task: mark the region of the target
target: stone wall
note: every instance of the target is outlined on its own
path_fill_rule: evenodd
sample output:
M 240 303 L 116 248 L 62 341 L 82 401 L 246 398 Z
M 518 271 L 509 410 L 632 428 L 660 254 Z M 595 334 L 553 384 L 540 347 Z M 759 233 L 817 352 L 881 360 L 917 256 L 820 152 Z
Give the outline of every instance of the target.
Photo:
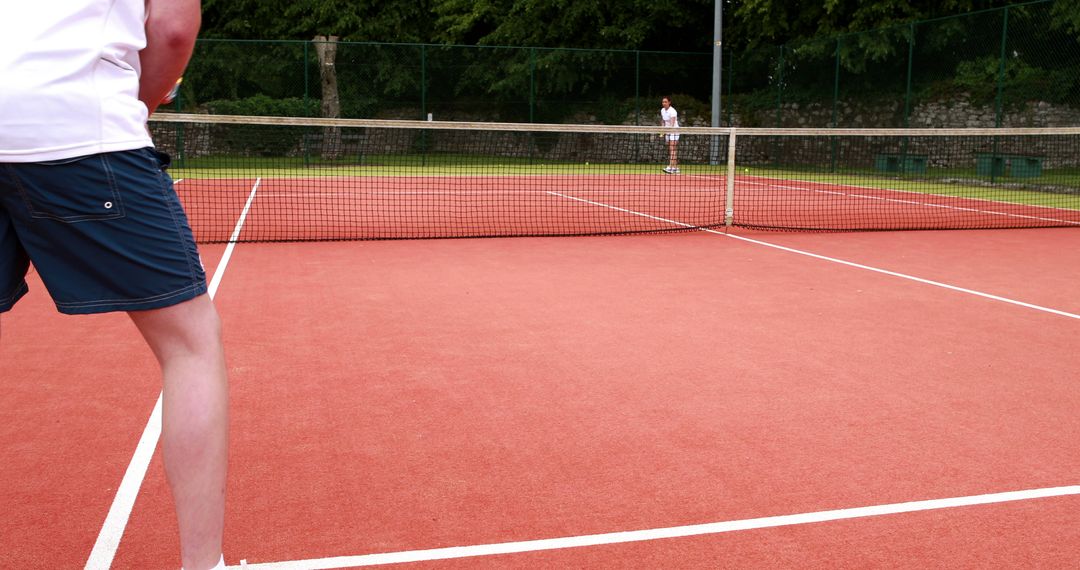
M 993 105 L 974 104 L 966 96 L 951 101 L 922 103 L 912 108 L 909 126 L 913 128 L 995 128 L 996 111 Z M 1004 110 L 1001 127 L 1016 127 L 1035 128 L 1080 126 L 1080 109 L 1043 102 L 1031 102 L 1021 108 Z M 903 128 L 903 102 L 879 104 L 850 102 L 841 102 L 837 109 L 837 126 L 852 128 Z M 780 119 L 782 128 L 824 128 L 832 125 L 833 104 L 811 104 L 789 103 L 781 105 Z M 776 123 L 776 111 L 757 112 L 753 117 L 734 116 L 735 126 L 775 127 Z

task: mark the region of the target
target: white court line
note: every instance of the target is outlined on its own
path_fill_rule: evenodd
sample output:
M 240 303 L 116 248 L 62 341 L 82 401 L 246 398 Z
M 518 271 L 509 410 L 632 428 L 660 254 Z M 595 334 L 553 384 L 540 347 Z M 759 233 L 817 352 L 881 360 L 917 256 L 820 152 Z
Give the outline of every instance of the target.
M 751 178 L 757 180 L 766 180 L 770 183 L 744 181 L 744 183 L 768 186 L 772 186 L 776 183 L 798 182 L 806 184 L 811 184 L 820 186 L 846 188 L 861 190 L 872 190 L 943 198 L 948 199 L 959 199 L 1007 205 L 1016 204 L 987 198 L 954 196 L 944 194 L 920 192 L 913 190 L 906 190 L 899 188 L 882 188 L 845 183 L 825 182 L 792 178 L 773 178 L 762 176 L 747 175 L 742 178 Z M 1064 208 L 1052 206 L 1024 204 L 1018 204 L 1026 207 L 1065 211 L 1072 211 Z M 828 192 L 822 189 L 813 189 L 817 192 L 843 194 L 843 192 Z M 808 188 L 792 187 L 796 189 L 805 190 Z
M 401 190 L 384 190 L 356 188 L 310 192 L 304 191 L 263 189 L 259 195 L 264 197 L 295 197 L 299 198 L 316 197 L 362 198 L 372 196 L 444 196 L 449 197 L 462 196 L 519 195 L 530 196 L 540 194 L 549 193 L 550 183 L 540 187 L 529 189 L 454 190 L 415 190 L 411 191 Z M 599 194 L 653 194 L 660 192 L 682 194 L 717 194 L 716 190 L 692 188 L 668 189 L 633 187 L 635 188 L 618 188 L 574 189 L 575 192 L 586 194 L 592 193 Z
M 827 190 L 819 188 L 807 188 L 762 182 L 744 181 L 740 183 L 769 188 L 782 188 L 786 190 L 797 190 L 814 192 L 822 194 L 844 195 L 869 200 L 882 200 L 907 204 L 958 209 L 962 212 L 971 212 L 1001 216 L 1007 216 L 1065 223 L 1076 226 L 1080 226 L 1080 221 L 1076 221 L 1053 218 L 1043 218 L 1036 216 L 1028 216 L 991 211 L 987 209 L 970 208 L 940 204 L 933 204 L 926 202 L 911 201 L 883 198 L 876 196 L 850 193 L 845 191 Z M 945 194 L 926 193 L 896 188 L 877 188 L 866 186 L 860 186 L 836 184 L 829 182 L 816 182 L 812 180 L 787 180 L 763 178 L 777 182 L 801 182 L 805 184 L 862 190 L 873 190 L 925 196 L 931 196 L 945 200 L 965 200 L 973 202 L 985 202 L 1002 206 L 1020 206 L 1032 208 L 1050 209 L 1057 212 L 1072 212 L 1067 209 L 1053 206 L 1045 206 L 1038 204 L 1020 204 L 970 196 L 957 196 Z
M 1080 320 L 1080 315 L 1007 298 L 991 294 L 874 267 L 770 243 L 706 228 L 699 228 L 694 225 L 658 217 L 643 213 L 555 192 L 549 193 L 565 198 L 671 224 L 685 228 L 696 228 L 701 231 L 805 256 L 904 279 L 968 294 L 1053 314 Z
M 362 555 L 264 563 L 243 563 L 229 568 L 257 570 L 319 570 L 439 560 L 574 548 L 696 536 L 878 516 L 1074 495 L 1080 495 L 1080 485 L 1067 486 L 918 501 L 758 518 L 643 530 L 522 541 Z
M 85 565 L 85 570 L 107 570 L 111 566 L 154 452 L 160 439 L 161 431 L 162 397 L 160 393 L 127 469 L 118 488 L 105 520 Z M 256 180 L 227 247 L 208 287 L 208 296 L 214 298 L 231 256 L 236 242 L 259 185 L 259 180 Z
M 1075 221 L 989 210 L 945 204 L 937 204 L 914 200 L 905 200 L 880 196 L 873 196 L 839 191 L 800 187 L 780 184 L 769 184 L 758 182 L 743 182 L 747 184 L 756 185 L 765 187 L 850 197 L 856 198 L 922 206 L 926 207 L 977 213 L 982 214 L 1050 222 L 1074 225 L 1080 225 L 1080 221 Z M 982 201 L 1004 206 L 1013 206 L 1034 207 L 1064 211 L 1063 209 L 1044 206 L 1033 206 L 974 198 L 929 194 L 913 193 L 926 196 L 931 196 L 944 199 Z M 908 191 L 892 189 L 877 189 L 885 192 L 912 193 Z

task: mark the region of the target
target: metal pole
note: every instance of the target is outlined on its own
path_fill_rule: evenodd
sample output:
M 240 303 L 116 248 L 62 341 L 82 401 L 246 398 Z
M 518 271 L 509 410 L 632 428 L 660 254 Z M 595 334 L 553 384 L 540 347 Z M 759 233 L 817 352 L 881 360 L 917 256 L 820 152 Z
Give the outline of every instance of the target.
M 779 49 L 779 62 L 776 75 L 777 79 L 777 95 L 776 118 L 774 126 L 778 128 L 782 127 L 782 112 L 784 83 L 785 55 L 785 45 L 781 45 Z
M 534 112 L 536 105 L 536 88 L 535 83 L 536 61 L 536 48 L 532 47 L 529 52 L 530 62 L 530 83 L 529 106 L 529 122 L 531 123 L 535 121 Z
M 728 85 L 727 90 L 729 102 L 732 100 L 735 60 L 734 55 L 732 55 L 727 66 L 728 70 Z M 727 122 L 730 127 L 734 127 L 733 122 L 733 117 L 732 106 L 729 106 L 727 113 Z
M 910 122 L 913 66 L 916 24 L 912 22 L 909 28 L 907 70 L 903 125 L 904 128 L 910 128 Z M 909 137 L 905 136 L 901 140 L 901 147 L 899 171 L 902 175 L 906 172 L 908 161 L 907 153 L 909 145 Z
M 427 103 L 426 99 L 427 91 L 426 87 L 427 79 L 427 75 L 426 70 L 427 66 L 426 49 L 426 45 L 421 45 L 421 52 L 420 64 L 421 68 L 421 79 L 420 83 L 421 93 L 421 114 L 420 119 L 423 120 L 427 117 Z
M 995 128 L 1000 128 L 1002 124 L 1003 96 L 1003 91 L 1006 69 L 1008 29 L 1009 9 L 1006 5 L 1004 10 L 1000 49 L 999 67 L 996 98 L 995 105 Z
M 640 87 L 640 50 L 635 50 L 635 123 L 636 127 L 641 125 L 641 110 Z M 634 156 L 634 161 L 640 161 L 640 137 L 635 137 Z
M 833 103 L 831 127 L 834 128 L 838 127 L 838 109 L 841 67 L 840 67 L 842 44 L 842 36 L 837 38 L 835 53 L 834 84 Z
M 1003 91 L 1006 67 L 1009 9 L 1006 5 L 1003 14 L 1003 18 L 997 88 L 997 92 L 995 100 L 995 128 L 1000 128 L 1002 125 Z M 996 135 L 993 139 L 991 162 L 991 183 L 994 183 L 997 175 L 996 169 L 999 159 L 998 153 L 999 149 L 999 141 Z M 1000 158 L 1002 168 L 1001 176 L 1005 175 L 1008 166 L 1004 158 Z
M 834 92 L 832 122 L 832 128 L 838 127 L 838 113 L 841 65 L 840 67 L 842 44 L 842 36 L 837 38 L 834 79 Z M 837 166 L 837 141 L 835 137 L 831 137 L 831 155 L 830 172 L 836 172 Z
M 304 96 L 303 100 L 304 104 L 304 112 L 307 116 L 309 107 L 309 83 L 308 70 L 309 46 L 310 42 L 305 41 L 303 45 L 304 92 Z
M 641 126 L 640 84 L 640 50 L 635 50 L 635 125 Z
M 723 21 L 723 0 L 714 0 L 714 28 L 713 59 L 711 121 L 711 127 L 719 127 L 721 123 L 722 104 L 721 97 L 722 69 L 722 43 Z M 719 163 L 719 148 L 720 144 L 719 137 L 714 135 L 711 139 L 710 150 L 710 164 L 715 165 Z
M 916 25 L 913 21 L 910 26 L 909 48 L 908 53 L 907 70 L 906 91 L 905 98 L 904 119 L 903 128 L 910 128 L 911 101 L 912 95 L 912 85 L 913 65 L 916 30 Z

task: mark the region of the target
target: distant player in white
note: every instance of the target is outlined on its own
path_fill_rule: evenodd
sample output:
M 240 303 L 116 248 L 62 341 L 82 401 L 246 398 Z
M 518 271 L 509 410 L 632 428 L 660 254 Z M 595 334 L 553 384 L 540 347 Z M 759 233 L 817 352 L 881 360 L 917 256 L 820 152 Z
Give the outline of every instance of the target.
M 679 137 L 677 133 L 668 132 L 664 136 L 667 142 L 669 153 L 669 165 L 664 169 L 664 173 L 675 174 L 679 173 L 677 154 L 677 148 Z M 663 97 L 660 113 L 664 127 L 679 128 L 678 114 L 675 108 L 671 106 L 671 102 L 669 97 Z

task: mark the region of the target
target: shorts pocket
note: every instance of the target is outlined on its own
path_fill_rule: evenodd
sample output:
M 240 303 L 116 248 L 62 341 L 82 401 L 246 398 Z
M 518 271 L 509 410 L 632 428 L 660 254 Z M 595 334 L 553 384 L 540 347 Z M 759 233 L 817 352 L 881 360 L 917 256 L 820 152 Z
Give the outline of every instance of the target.
M 49 219 L 69 223 L 116 219 L 124 216 L 124 209 L 113 172 L 106 155 L 93 155 L 76 158 L 21 165 L 16 171 L 19 192 L 32 218 Z

